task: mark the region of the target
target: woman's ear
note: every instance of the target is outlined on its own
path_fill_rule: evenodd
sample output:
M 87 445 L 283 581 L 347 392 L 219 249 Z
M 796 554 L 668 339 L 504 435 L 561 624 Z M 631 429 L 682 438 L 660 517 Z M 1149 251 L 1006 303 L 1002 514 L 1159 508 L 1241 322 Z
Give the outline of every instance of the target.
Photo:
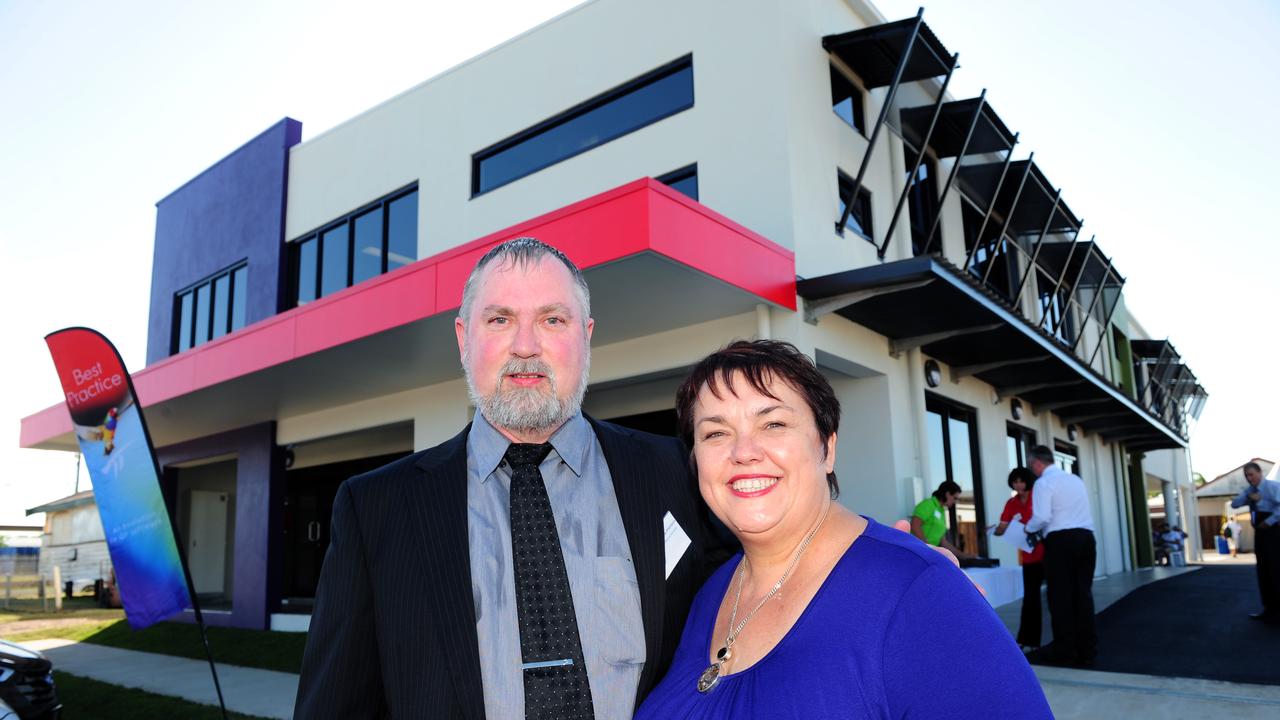
M 824 465 L 826 474 L 830 474 L 834 472 L 834 466 L 836 455 L 837 437 L 837 433 L 832 433 L 828 438 L 824 446 L 825 461 Z

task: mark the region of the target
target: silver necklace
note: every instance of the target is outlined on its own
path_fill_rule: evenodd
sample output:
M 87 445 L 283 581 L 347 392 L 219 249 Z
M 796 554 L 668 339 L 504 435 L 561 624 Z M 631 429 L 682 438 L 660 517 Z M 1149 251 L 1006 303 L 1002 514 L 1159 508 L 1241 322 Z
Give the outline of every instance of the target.
M 716 659 L 700 676 L 697 682 L 697 688 L 700 693 L 708 693 L 719 684 L 722 666 L 732 658 L 732 646 L 745 626 L 764 605 L 777 594 L 797 565 L 801 557 L 824 522 L 830 508 L 829 501 L 818 522 L 808 533 L 798 547 L 786 570 L 769 591 L 745 617 L 740 623 L 735 624 L 745 577 L 745 569 L 748 561 L 745 553 L 736 572 L 737 578 L 737 586 L 729 624 L 729 629 L 724 645 L 716 652 Z

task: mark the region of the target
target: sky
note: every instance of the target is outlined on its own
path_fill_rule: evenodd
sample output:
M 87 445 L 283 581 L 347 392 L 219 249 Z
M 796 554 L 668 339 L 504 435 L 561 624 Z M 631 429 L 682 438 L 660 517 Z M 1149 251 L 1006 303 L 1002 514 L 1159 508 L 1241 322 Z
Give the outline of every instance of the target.
M 113 339 L 131 371 L 144 367 L 156 201 L 286 115 L 302 121 L 304 141 L 577 4 L 569 0 L 436 2 L 223 0 L 217 3 L 173 3 L 160 0 L 0 2 L 0 263 L 0 296 L 10 389 L 0 414 L 0 524 L 39 524 L 25 509 L 73 492 L 77 464 L 73 454 L 18 449 L 20 419 L 57 403 L 61 393 L 42 337 L 72 324 L 93 327 Z M 961 63 L 950 88 L 957 99 L 988 89 L 988 99 L 1038 163 L 1125 277 L 1127 305 L 1154 338 L 1170 338 L 1211 395 L 1190 443 L 1193 469 L 1211 478 L 1255 456 L 1280 459 L 1280 381 L 1269 375 L 1280 357 L 1279 239 L 1273 223 L 1271 169 L 1280 166 L 1280 150 L 1270 129 L 1280 112 L 1272 69 L 1280 66 L 1280 4 L 1246 0 L 1219 5 L 1188 1 L 929 0 L 924 18 Z M 914 15 L 919 3 L 883 0 L 876 4 L 890 21 Z

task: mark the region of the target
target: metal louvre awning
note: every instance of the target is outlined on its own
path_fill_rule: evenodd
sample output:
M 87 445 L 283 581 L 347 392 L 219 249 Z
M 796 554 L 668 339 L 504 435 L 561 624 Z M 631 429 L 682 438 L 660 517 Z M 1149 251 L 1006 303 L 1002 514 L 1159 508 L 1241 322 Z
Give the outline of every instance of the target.
M 982 97 L 944 103 L 939 111 L 937 121 L 928 145 L 940 158 L 1003 152 L 1007 151 L 1015 144 L 1015 135 Z M 933 114 L 933 106 L 921 106 L 902 110 L 900 114 L 903 134 L 913 147 L 920 148 L 928 131 Z M 973 129 L 971 138 L 965 144 L 971 124 Z
M 915 17 L 840 34 L 825 36 L 822 41 L 823 48 L 836 56 L 858 75 L 867 89 L 891 86 L 900 61 L 910 52 L 900 82 L 913 82 L 943 75 L 947 73 L 952 64 L 952 56 L 928 26 Z M 912 39 L 918 23 L 918 36 Z
M 984 210 L 989 208 L 1007 219 L 1008 229 L 1011 235 L 1026 235 L 1039 233 L 1043 228 L 1048 233 L 1070 232 L 1079 229 L 1081 221 L 1058 196 L 1053 186 L 1032 159 L 1010 162 L 1006 170 L 1005 163 L 989 163 L 963 166 L 959 172 L 958 182 L 963 193 Z
M 953 380 L 975 376 L 995 387 L 998 397 L 1018 397 L 1032 404 L 1037 411 L 1052 410 L 1066 422 L 1115 442 L 1140 443 L 1145 449 L 1186 447 L 1186 439 L 1090 367 L 1041 328 L 1029 324 L 1007 304 L 955 266 L 935 256 L 925 256 L 799 281 L 797 291 L 806 301 L 806 314 L 811 319 L 831 311 L 887 337 L 894 353 L 916 348 L 950 366 Z

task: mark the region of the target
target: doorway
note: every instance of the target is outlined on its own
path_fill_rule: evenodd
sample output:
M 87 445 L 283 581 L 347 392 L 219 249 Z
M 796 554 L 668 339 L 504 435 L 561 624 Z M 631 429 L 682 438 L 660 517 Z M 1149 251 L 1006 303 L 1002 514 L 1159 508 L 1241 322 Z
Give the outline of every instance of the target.
M 389 454 L 287 470 L 285 475 L 286 489 L 284 520 L 283 524 L 285 556 L 284 561 L 285 572 L 282 604 L 285 611 L 309 612 L 313 605 L 321 569 L 330 539 L 329 531 L 334 502 L 340 484 L 351 477 L 371 471 L 405 456 L 408 452 Z

